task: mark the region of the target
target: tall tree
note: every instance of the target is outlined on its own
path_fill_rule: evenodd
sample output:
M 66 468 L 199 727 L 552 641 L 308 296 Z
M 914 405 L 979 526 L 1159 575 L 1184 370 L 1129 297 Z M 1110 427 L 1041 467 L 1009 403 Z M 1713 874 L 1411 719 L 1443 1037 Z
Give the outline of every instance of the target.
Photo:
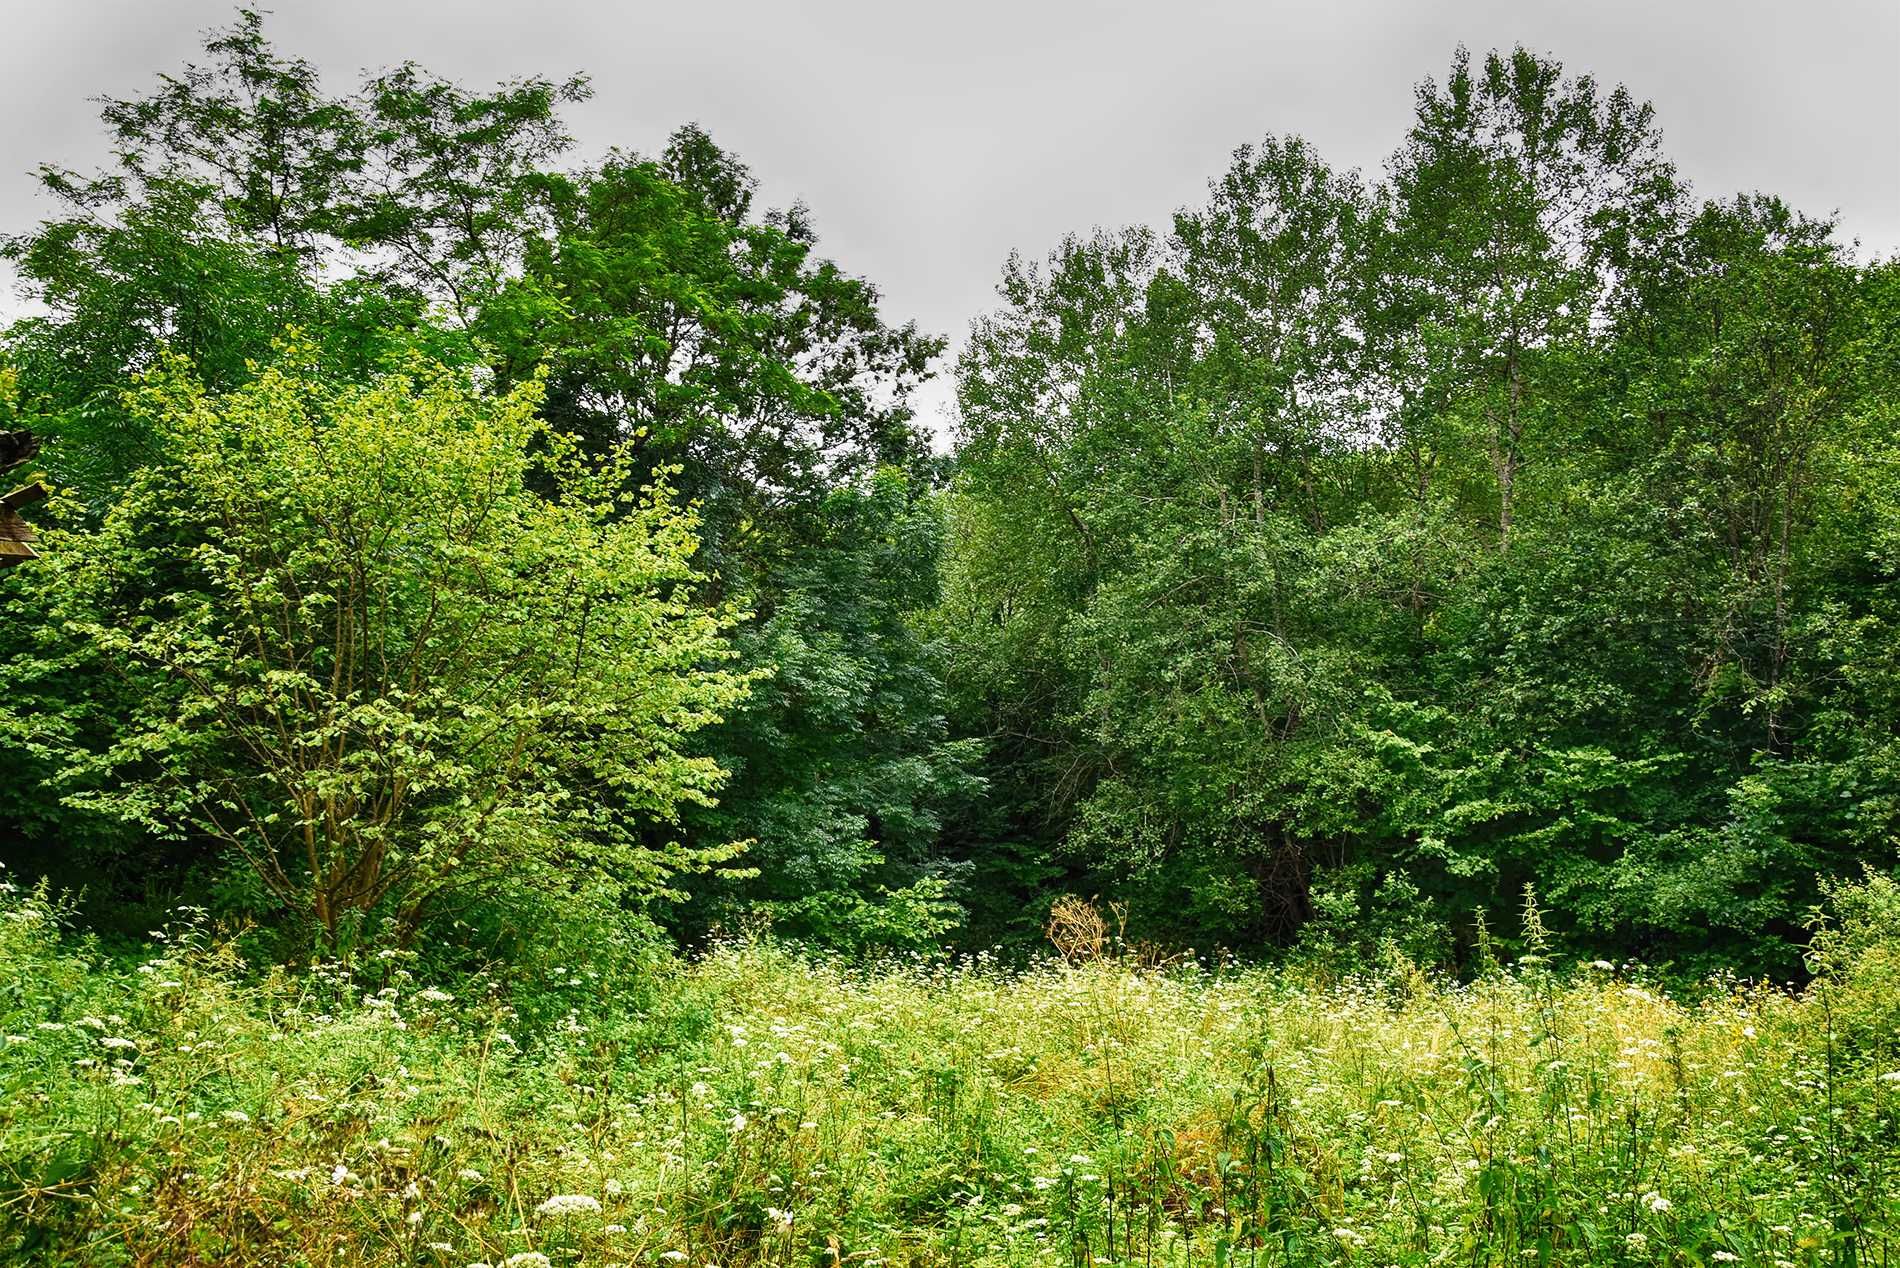
M 1557 444 L 1538 429 L 1556 428 L 1575 358 L 1605 314 L 1632 259 L 1668 228 L 1678 192 L 1672 169 L 1662 155 L 1652 109 L 1620 87 L 1604 94 L 1590 76 L 1565 77 L 1560 63 L 1518 47 L 1509 54 L 1488 53 L 1479 66 L 1460 48 L 1443 85 L 1428 80 L 1418 88 L 1416 121 L 1390 166 L 1395 207 L 1392 294 L 1384 320 L 1398 323 L 1411 374 L 1401 389 L 1430 403 L 1413 415 L 1459 418 L 1491 461 L 1499 548 L 1508 549 L 1521 498 L 1520 473 L 1542 443 Z

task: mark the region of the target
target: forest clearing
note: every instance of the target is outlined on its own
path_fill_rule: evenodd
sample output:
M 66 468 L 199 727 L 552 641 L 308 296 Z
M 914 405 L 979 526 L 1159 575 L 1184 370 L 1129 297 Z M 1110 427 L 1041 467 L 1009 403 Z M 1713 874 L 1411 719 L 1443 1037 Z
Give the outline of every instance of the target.
M 1038 199 L 1083 168 L 1069 106 L 968 133 L 908 222 L 884 207 L 914 138 L 840 156 L 838 138 L 883 112 L 823 103 L 853 77 L 757 59 L 838 27 L 762 4 L 752 39 L 669 49 L 656 33 L 713 6 L 552 17 L 532 34 L 580 41 L 617 73 L 493 77 L 497 37 L 459 9 L 427 36 L 469 83 L 400 59 L 406 5 L 357 23 L 330 1 L 284 19 L 238 9 L 177 62 L 137 41 L 155 17 L 57 27 L 138 63 L 98 98 L 100 165 L 39 167 L 0 251 L 21 302 L 0 323 L 0 1259 L 43 1266 L 839 1268 L 1270 1268 L 1536 1264 L 1892 1268 L 1900 1235 L 1900 259 L 1780 192 L 1692 184 L 1718 150 L 1694 101 L 1678 154 L 1646 98 L 1522 41 L 1477 51 L 1449 37 L 1421 68 L 1404 24 L 1346 33 L 1352 49 L 1405 53 L 1349 163 L 1281 125 L 1323 95 L 1328 136 L 1347 83 L 1232 76 L 1260 98 L 1187 185 L 1162 176 L 1210 125 L 1202 79 L 1158 99 L 1150 175 L 1116 153 L 1086 206 L 1146 208 L 1122 226 L 1047 230 Z M 929 330 L 881 269 L 962 284 L 975 249 L 994 297 Z M 1089 13 L 1075 21 L 1163 78 L 1228 52 L 1205 39 L 1175 66 L 1147 46 L 1178 37 Z M 856 182 L 826 243 L 781 156 Z M 973 213 L 933 234 L 935 202 L 1005 191 L 995 241 Z M 966 32 L 949 22 L 892 63 L 925 75 Z M 1798 177 L 1838 137 L 1800 128 L 1799 149 L 1759 150 Z M 702 108 L 764 148 L 758 173 L 693 117 Z M 1877 46 L 1884 5 L 1828 61 Z M 994 105 L 951 66 L 958 112 Z M 392 60 L 352 75 L 367 30 Z M 889 110 L 952 98 L 904 86 Z M 1090 116 L 1135 146 L 1137 120 Z

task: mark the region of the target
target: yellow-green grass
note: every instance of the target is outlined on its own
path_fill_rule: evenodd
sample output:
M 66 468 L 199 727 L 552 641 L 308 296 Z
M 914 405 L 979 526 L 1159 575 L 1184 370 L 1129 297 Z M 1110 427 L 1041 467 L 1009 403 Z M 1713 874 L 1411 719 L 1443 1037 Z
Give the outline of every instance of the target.
M 0 900 L 0 1256 L 37 1264 L 561 1264 L 1247 1264 L 1888 1264 L 1900 1256 L 1894 1167 L 1900 1164 L 1900 960 L 1890 942 L 1869 942 L 1805 989 L 1720 983 L 1677 999 L 1628 966 L 1531 962 L 1460 985 L 1399 969 L 1327 984 L 1282 970 L 1051 962 L 1028 971 L 921 961 L 856 971 L 752 944 L 614 983 L 565 966 L 545 982 L 424 987 L 392 956 L 355 972 L 254 973 L 201 933 L 156 944 L 145 962 L 115 967 L 59 935 L 53 911 L 34 894 Z M 505 1000 L 531 992 L 574 1010 L 530 1025 Z

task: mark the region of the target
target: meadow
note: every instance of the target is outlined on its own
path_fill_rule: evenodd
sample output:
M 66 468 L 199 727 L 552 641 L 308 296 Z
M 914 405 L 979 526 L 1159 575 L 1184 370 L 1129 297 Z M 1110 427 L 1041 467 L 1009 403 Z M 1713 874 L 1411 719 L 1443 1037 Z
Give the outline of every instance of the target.
M 1072 903 L 1058 955 L 1027 968 L 928 957 L 856 969 L 752 941 L 690 961 L 635 947 L 615 972 L 565 966 L 440 990 L 405 953 L 383 952 L 350 969 L 256 970 L 190 912 L 134 959 L 68 934 L 44 892 L 9 892 L 0 928 L 0 1242 L 15 1263 L 102 1264 L 750 1265 L 1311 1264 L 1889 1264 L 1900 1247 L 1900 888 L 1880 877 L 1835 892 L 1836 918 L 1819 926 L 1804 987 L 1719 980 L 1668 990 L 1636 965 L 1548 960 L 1532 951 L 1454 982 L 1393 961 L 1374 974 L 1140 961 Z

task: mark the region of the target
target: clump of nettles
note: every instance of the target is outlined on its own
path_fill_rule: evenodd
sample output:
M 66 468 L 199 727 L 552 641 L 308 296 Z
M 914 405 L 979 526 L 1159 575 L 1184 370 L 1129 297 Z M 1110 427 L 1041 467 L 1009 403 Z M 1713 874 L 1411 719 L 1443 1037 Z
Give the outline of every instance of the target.
M 0 897 L 0 1255 L 39 1264 L 332 1262 L 453 1265 L 866 1263 L 1405 1263 L 1880 1263 L 1900 1249 L 1893 1178 L 1900 1163 L 1900 944 L 1892 880 L 1839 887 L 1814 943 L 1816 978 L 1803 989 L 1719 980 L 1681 998 L 1629 966 L 1534 957 L 1461 984 L 1410 971 L 1403 982 L 1147 961 L 1113 947 L 1020 970 L 922 959 L 863 971 L 796 958 L 766 943 L 731 945 L 690 966 L 652 966 L 638 996 L 560 964 L 531 982 L 428 982 L 419 963 L 397 955 L 296 976 L 249 970 L 194 916 L 162 932 L 129 964 L 68 933 L 46 893 L 9 890 Z M 570 1003 L 528 1020 L 509 1000 L 522 992 Z

